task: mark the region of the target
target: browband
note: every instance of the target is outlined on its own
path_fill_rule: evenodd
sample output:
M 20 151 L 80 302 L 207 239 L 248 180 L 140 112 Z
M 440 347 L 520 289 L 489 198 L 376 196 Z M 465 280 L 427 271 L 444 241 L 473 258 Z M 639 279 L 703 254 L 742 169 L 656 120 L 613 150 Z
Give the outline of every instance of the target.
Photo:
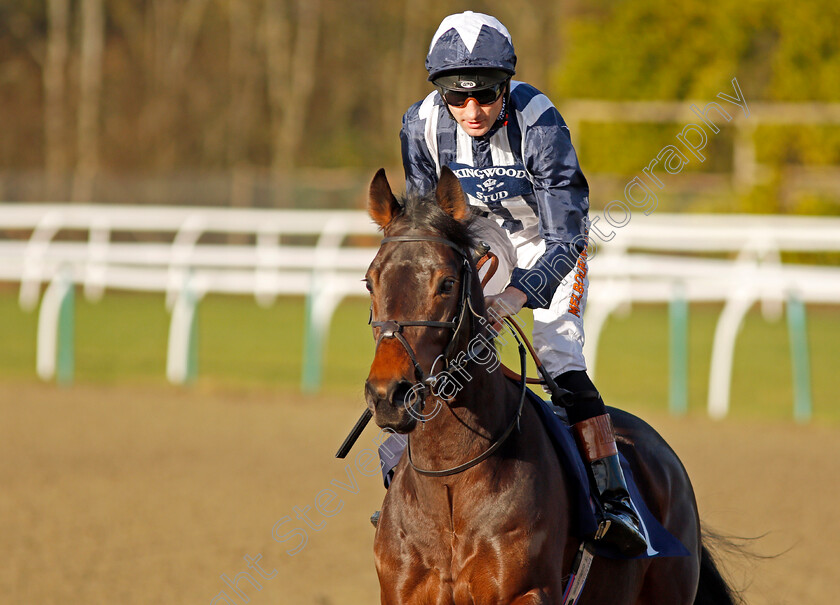
M 408 235 L 406 236 L 394 236 L 386 237 L 381 240 L 381 244 L 392 242 L 402 242 L 423 241 L 440 243 L 448 246 L 458 252 L 464 258 L 468 259 L 469 257 L 465 250 L 450 240 L 441 237 L 431 236 L 424 236 L 420 235 L 412 236 Z

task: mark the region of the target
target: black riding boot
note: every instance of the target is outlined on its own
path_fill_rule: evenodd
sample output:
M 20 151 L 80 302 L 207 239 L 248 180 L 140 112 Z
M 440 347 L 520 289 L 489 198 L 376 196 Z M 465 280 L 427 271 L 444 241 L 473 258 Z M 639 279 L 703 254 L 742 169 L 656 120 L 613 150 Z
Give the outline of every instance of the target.
M 609 415 L 605 413 L 573 424 L 579 448 L 589 467 L 591 479 L 595 488 L 595 496 L 600 514 L 598 530 L 596 534 L 596 540 L 615 546 L 620 552 L 629 557 L 639 556 L 647 551 L 647 542 L 641 531 L 641 524 L 638 516 L 632 505 L 626 482 L 620 465 L 613 426 Z

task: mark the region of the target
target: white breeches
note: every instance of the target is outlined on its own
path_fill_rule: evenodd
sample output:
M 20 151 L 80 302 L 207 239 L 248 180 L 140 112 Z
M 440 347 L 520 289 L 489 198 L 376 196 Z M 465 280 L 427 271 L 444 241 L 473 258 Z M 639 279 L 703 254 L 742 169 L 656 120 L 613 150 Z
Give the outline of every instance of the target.
M 571 370 L 587 370 L 583 354 L 584 337 L 583 316 L 588 290 L 588 275 L 585 255 L 581 255 L 574 268 L 559 285 L 547 309 L 534 309 L 533 344 L 540 358 L 552 377 Z M 526 239 L 507 232 L 491 219 L 477 216 L 473 225 L 473 231 L 477 238 L 489 244 L 492 252 L 500 259 L 498 269 L 484 290 L 486 295 L 499 294 L 508 284 L 514 267 L 526 269 L 531 268 L 545 251 L 545 244 L 539 235 Z M 488 262 L 479 273 L 482 278 L 489 267 Z

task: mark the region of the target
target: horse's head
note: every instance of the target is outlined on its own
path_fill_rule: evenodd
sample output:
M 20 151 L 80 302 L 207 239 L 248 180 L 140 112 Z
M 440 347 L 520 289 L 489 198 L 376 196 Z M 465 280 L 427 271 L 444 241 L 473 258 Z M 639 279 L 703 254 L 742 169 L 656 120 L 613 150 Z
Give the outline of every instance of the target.
M 380 427 L 406 433 L 415 427 L 420 408 L 428 395 L 429 377 L 444 366 L 469 338 L 471 319 L 468 298 L 473 298 L 475 312 L 483 312 L 482 296 L 471 260 L 472 241 L 469 231 L 470 211 L 457 177 L 447 168 L 443 168 L 436 192 L 424 197 L 411 196 L 399 202 L 393 194 L 382 169 L 378 171 L 370 186 L 369 212 L 374 221 L 383 229 L 385 238 L 366 275 L 366 283 L 371 295 L 371 319 L 377 346 L 365 389 L 367 403 Z

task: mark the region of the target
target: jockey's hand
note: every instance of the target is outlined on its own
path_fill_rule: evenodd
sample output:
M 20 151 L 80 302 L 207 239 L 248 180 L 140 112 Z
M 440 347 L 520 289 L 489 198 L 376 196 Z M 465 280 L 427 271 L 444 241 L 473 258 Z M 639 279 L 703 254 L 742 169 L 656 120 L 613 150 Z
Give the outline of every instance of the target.
M 485 306 L 487 310 L 487 317 L 491 319 L 510 317 L 518 313 L 523 307 L 527 300 L 526 294 L 517 288 L 509 285 L 502 293 L 485 297 Z M 496 331 L 500 330 L 501 326 L 497 320 L 492 326 Z

